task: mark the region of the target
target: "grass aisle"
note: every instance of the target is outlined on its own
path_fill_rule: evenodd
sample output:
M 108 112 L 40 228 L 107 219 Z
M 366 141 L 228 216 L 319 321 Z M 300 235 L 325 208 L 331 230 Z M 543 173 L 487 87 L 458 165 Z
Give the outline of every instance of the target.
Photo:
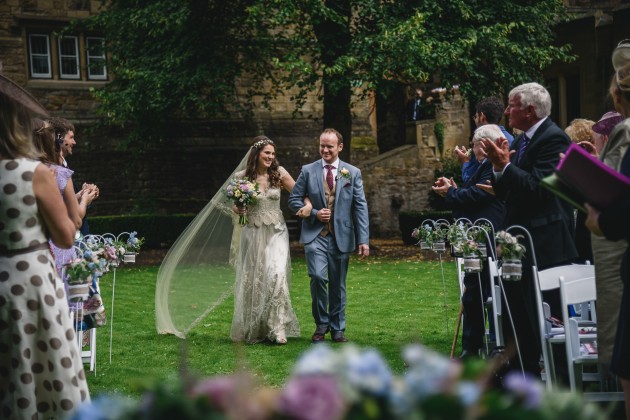
M 444 354 L 449 355 L 459 307 L 459 289 L 456 278 L 455 263 L 444 262 L 449 330 L 448 336 L 446 330 L 441 271 L 439 262 L 383 258 L 372 258 L 362 261 L 352 258 L 347 281 L 347 336 L 354 345 L 377 348 L 396 374 L 402 372 L 403 364 L 400 355 L 402 346 L 411 342 L 420 342 Z M 154 301 L 157 266 L 141 267 L 127 266 L 117 270 L 112 363 L 109 363 L 110 324 L 97 330 L 97 358 L 96 373 L 87 372 L 91 394 L 116 393 L 132 396 L 140 395 L 140 385 L 177 376 L 181 366 L 183 341 L 173 336 L 158 335 L 155 328 Z M 232 343 L 229 338 L 233 307 L 232 296 L 219 306 L 191 332 L 185 342 L 188 368 L 194 373 L 204 376 L 228 374 L 243 367 L 248 368 L 264 384 L 278 387 L 283 384 L 300 353 L 311 347 L 310 339 L 314 326 L 310 312 L 309 282 L 304 259 L 296 257 L 293 261 L 292 304 L 301 325 L 301 338 L 290 338 L 286 346 L 267 344 L 245 345 Z M 101 288 L 110 320 L 112 273 L 101 279 Z M 345 344 L 331 344 L 335 349 Z

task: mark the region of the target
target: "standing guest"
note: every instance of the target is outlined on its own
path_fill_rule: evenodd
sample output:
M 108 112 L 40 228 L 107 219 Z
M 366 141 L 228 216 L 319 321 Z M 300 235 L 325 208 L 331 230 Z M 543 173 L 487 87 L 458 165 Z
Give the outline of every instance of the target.
M 598 216 L 595 210 L 589 209 L 585 225 L 593 232 L 592 243 L 595 265 L 597 300 L 597 323 L 598 361 L 604 373 L 610 371 L 619 376 L 625 393 L 626 409 L 626 417 L 630 419 L 630 366 L 626 360 L 630 350 L 630 324 L 628 306 L 630 301 L 628 245 L 629 231 L 627 220 L 629 206 L 627 201 L 614 208 L 607 209 Z M 609 139 L 599 152 L 599 158 L 608 166 L 630 177 L 630 119 L 622 119 L 630 117 L 630 53 L 625 56 L 619 55 L 613 78 L 609 90 L 614 106 L 619 113 L 607 112 L 598 122 L 594 130 Z M 613 54 L 618 53 L 627 46 L 617 48 Z M 620 274 L 620 266 L 623 260 Z
M 473 117 L 474 123 L 478 127 L 488 124 L 494 124 L 498 126 L 511 146 L 514 137 L 503 126 L 499 124 L 503 115 L 504 107 L 503 103 L 498 97 L 486 97 L 478 102 L 475 107 L 476 112 Z M 477 159 L 470 155 L 470 151 L 463 147 L 456 146 L 454 150 L 455 157 L 462 163 L 462 179 L 465 183 L 472 175 L 476 173 L 480 163 Z
M 608 141 L 610 134 L 616 125 L 623 120 L 623 116 L 615 111 L 608 111 L 592 126 L 593 136 L 593 150 L 589 150 L 586 144 L 584 147 L 591 153 L 597 156 L 601 153 Z M 616 159 L 620 161 L 622 154 Z
M 423 119 L 423 108 L 424 104 L 423 91 L 419 86 L 415 88 L 415 94 L 414 98 L 409 101 L 408 106 L 408 119 L 411 121 L 418 121 Z
M 32 143 L 31 122 L 26 107 L 38 113 L 45 114 L 45 110 L 25 91 L 8 79 L 0 75 L 0 180 L 1 197 L 0 202 L 0 346 L 2 354 L 0 358 L 0 418 L 67 418 L 82 403 L 90 400 L 85 374 L 70 317 L 63 285 L 55 270 L 55 264 L 48 247 L 48 238 L 61 247 L 72 247 L 76 226 L 70 218 L 57 188 L 54 176 L 46 166 L 37 160 L 39 156 Z
M 369 222 L 367 204 L 364 193 L 361 173 L 359 169 L 337 158 L 343 147 L 343 137 L 336 129 L 326 128 L 320 136 L 319 148 L 322 159 L 303 166 L 289 199 L 289 207 L 294 211 L 298 211 L 304 204 L 303 196 L 311 199 L 313 208 L 309 216 L 302 223 L 300 242 L 304 244 L 309 276 L 312 301 L 312 313 L 316 326 L 312 339 L 313 343 L 323 342 L 326 334 L 330 331 L 333 342 L 344 342 L 348 341 L 344 334 L 346 326 L 346 278 L 350 254 L 354 251 L 358 242 L 358 253 L 361 258 L 369 256 Z
M 593 144 L 594 142 L 592 127 L 595 123 L 594 121 L 582 118 L 578 118 L 573 120 L 565 130 L 565 132 L 574 143 L 579 143 L 587 142 Z
M 578 253 L 578 257 L 575 262 L 577 263 L 586 264 L 592 263 L 593 259 L 591 243 L 591 235 L 587 228 L 584 226 L 585 214 L 574 209 L 575 227 L 575 242 Z M 573 142 L 580 145 L 587 150 L 594 150 L 595 148 L 592 127 L 595 123 L 594 121 L 581 118 L 573 120 L 565 130 L 565 132 Z
M 76 145 L 75 134 L 75 128 L 73 124 L 66 119 L 58 117 L 52 117 L 49 121 L 53 127 L 55 135 L 55 140 L 59 149 L 61 157 L 61 166 L 68 168 L 67 158 L 72 155 L 74 146 Z M 97 199 L 100 194 L 98 187 L 96 185 L 84 183 L 82 186 L 81 190 L 85 190 L 87 189 L 96 191 L 94 199 Z M 83 221 L 80 229 L 82 235 L 89 235 L 89 226 L 87 221 L 87 217 L 83 217 Z M 76 194 L 78 199 L 82 191 Z
M 276 161 L 276 144 L 266 136 L 257 136 L 254 140 L 249 153 L 246 169 L 236 173 L 236 178 L 241 179 L 246 178 L 257 183 L 260 189 L 260 194 L 256 203 L 248 208 L 233 206 L 233 211 L 240 215 L 247 214 L 248 222 L 242 229 L 238 254 L 236 261 L 236 280 L 234 290 L 234 315 L 230 335 L 232 340 L 253 343 L 269 340 L 281 345 L 287 343 L 287 337 L 298 337 L 300 333 L 299 324 L 291 305 L 289 289 L 291 268 L 290 261 L 288 231 L 280 207 L 280 198 L 281 188 L 291 192 L 295 184 L 294 178 Z M 312 208 L 309 198 L 305 198 L 306 205 L 297 211 L 298 215 L 310 214 Z
M 473 146 L 472 150 L 475 158 L 479 163 L 478 170 L 459 188 L 453 181 L 443 177 L 437 180 L 433 188 L 440 196 L 444 197 L 447 204 L 453 211 L 454 219 L 465 218 L 473 222 L 481 218 L 488 220 L 496 231 L 503 227 L 504 213 L 504 204 L 503 200 L 490 193 L 479 188 L 476 184 L 484 184 L 493 178 L 492 164 L 486 158 L 481 147 L 481 140 L 486 138 L 494 141 L 504 136 L 502 131 L 496 124 L 486 124 L 477 128 L 474 133 L 472 142 Z M 463 314 L 462 347 L 461 359 L 472 356 L 478 356 L 483 343 L 483 337 L 485 333 L 485 303 L 490 285 L 490 272 L 488 264 L 484 264 L 480 277 L 475 273 L 467 273 L 464 277 L 464 291 L 462 295 Z
M 553 173 L 562 153 L 570 146 L 570 140 L 563 130 L 550 120 L 551 98 L 547 90 L 537 83 L 526 83 L 511 90 L 505 114 L 509 117 L 510 126 L 523 131 L 514 141 L 510 149 L 507 139 L 483 140 L 483 148 L 493 166 L 495 180 L 493 184 L 495 193 L 506 201 L 506 226 L 519 225 L 528 230 L 532 238 L 538 269 L 543 269 L 572 262 L 577 256 L 573 236 L 573 209 L 539 184 L 542 178 Z M 506 345 L 515 349 L 514 338 L 518 339 L 524 370 L 539 376 L 540 344 L 536 313 L 536 291 L 530 269 L 532 252 L 528 252 L 524 264 L 522 280 L 517 282 L 504 282 L 503 284 L 514 323 L 514 331 L 507 316 L 502 317 Z M 559 292 L 547 294 L 545 299 L 550 305 L 554 314 L 560 316 Z M 519 359 L 515 356 L 511 361 L 511 367 L 520 367 Z

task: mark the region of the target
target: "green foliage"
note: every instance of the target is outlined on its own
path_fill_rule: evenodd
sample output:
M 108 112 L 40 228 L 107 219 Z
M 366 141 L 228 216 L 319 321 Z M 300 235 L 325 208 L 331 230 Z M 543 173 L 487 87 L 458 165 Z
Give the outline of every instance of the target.
M 237 0 L 226 2 L 215 0 L 172 1 L 168 0 L 103 0 L 107 7 L 83 26 L 105 33 L 110 58 L 109 67 L 113 82 L 93 92 L 100 101 L 99 111 L 110 123 L 130 127 L 132 141 L 155 141 L 176 132 L 178 120 L 202 117 L 248 117 L 260 105 L 271 107 L 271 99 L 291 88 L 296 113 L 300 112 L 310 92 L 316 92 L 324 102 L 324 124 L 334 120 L 350 128 L 350 89 L 356 89 L 363 96 L 375 90 L 385 95 L 404 84 L 429 81 L 438 76 L 443 86 L 458 84 L 463 95 L 472 103 L 485 96 L 500 94 L 525 81 L 542 80 L 542 70 L 554 60 L 570 61 L 569 46 L 555 46 L 552 31 L 555 24 L 565 19 L 566 11 L 561 0 L 502 2 L 486 0 L 421 1 L 411 0 L 386 2 L 374 0 L 312 1 L 282 0 Z

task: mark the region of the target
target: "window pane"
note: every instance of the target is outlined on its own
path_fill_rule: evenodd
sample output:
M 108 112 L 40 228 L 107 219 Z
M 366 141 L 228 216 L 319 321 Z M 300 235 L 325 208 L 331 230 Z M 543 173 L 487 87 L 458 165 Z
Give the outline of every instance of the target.
M 76 56 L 77 51 L 76 50 L 76 38 L 72 37 L 65 37 L 60 39 L 59 43 L 60 49 L 60 54 L 63 55 L 71 55 Z
M 47 57 L 32 57 L 32 72 L 35 74 L 45 74 L 49 73 L 49 69 Z
M 74 75 L 78 73 L 77 65 L 76 60 L 75 60 L 71 58 L 63 58 L 62 56 L 61 61 L 61 69 L 62 74 L 69 75 Z
M 46 36 L 36 35 L 31 35 L 31 52 L 34 54 L 48 54 L 48 40 Z

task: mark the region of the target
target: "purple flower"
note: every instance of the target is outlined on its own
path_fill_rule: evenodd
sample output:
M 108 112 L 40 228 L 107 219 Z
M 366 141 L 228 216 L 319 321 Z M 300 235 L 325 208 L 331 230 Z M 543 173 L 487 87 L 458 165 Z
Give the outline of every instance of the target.
M 340 395 L 338 384 L 334 377 L 330 376 L 319 375 L 317 376 L 296 377 L 286 384 L 279 401 L 278 407 L 280 414 L 296 420 L 312 420 L 329 419 L 333 420 L 342 418 L 345 410 L 344 402 Z
M 210 402 L 220 410 L 224 412 L 229 409 L 230 405 L 240 391 L 244 391 L 247 387 L 246 379 L 241 376 L 236 375 L 226 376 L 213 377 L 198 383 L 194 385 L 190 392 L 194 396 L 206 396 Z
M 505 387 L 514 394 L 522 398 L 524 407 L 531 409 L 539 407 L 541 403 L 543 395 L 543 385 L 533 375 L 526 372 L 525 374 L 519 371 L 512 371 L 507 374 L 504 380 Z

